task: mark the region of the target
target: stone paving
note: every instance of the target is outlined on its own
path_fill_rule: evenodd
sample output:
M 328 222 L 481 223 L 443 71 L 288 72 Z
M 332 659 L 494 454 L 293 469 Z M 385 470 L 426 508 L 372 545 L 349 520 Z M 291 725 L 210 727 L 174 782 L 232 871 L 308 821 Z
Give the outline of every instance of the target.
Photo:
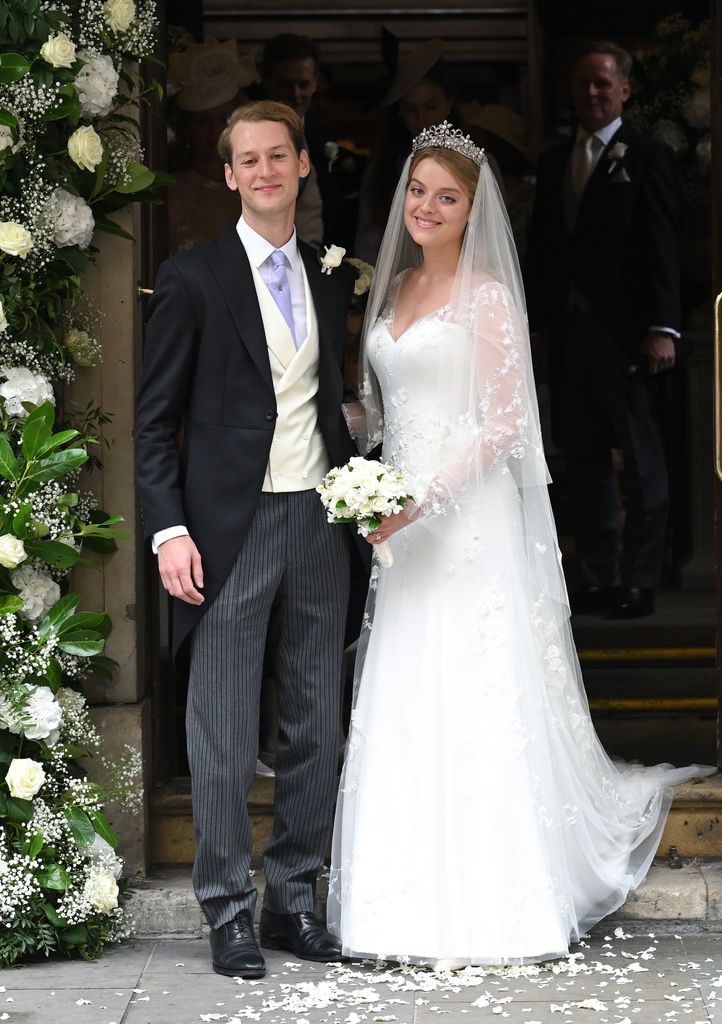
M 144 939 L 110 951 L 97 963 L 50 962 L 0 972 L 0 1021 L 15 1024 L 244 1024 L 249 1021 L 273 1024 L 434 1024 L 463 1022 L 502 1021 L 518 1024 L 697 1024 L 722 1021 L 722 935 L 632 926 L 628 922 L 609 925 L 573 949 L 571 957 L 542 967 L 474 970 L 440 974 L 424 970 L 359 964 L 317 965 L 301 962 L 289 954 L 273 953 L 267 956 L 268 974 L 260 983 L 222 978 L 211 972 L 207 939 Z

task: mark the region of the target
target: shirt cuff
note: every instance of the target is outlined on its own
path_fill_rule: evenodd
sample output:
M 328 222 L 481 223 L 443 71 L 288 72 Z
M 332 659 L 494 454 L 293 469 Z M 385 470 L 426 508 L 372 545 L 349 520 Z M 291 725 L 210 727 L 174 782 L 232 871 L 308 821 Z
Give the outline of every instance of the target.
M 681 335 L 679 331 L 666 326 L 651 325 L 648 329 L 648 332 L 658 332 L 668 334 L 676 338 L 676 339 L 680 339 Z
M 153 553 L 157 554 L 160 546 L 167 541 L 182 536 L 189 536 L 189 531 L 185 526 L 177 525 L 179 526 L 170 527 L 159 531 L 154 534 L 151 539 L 151 545 Z

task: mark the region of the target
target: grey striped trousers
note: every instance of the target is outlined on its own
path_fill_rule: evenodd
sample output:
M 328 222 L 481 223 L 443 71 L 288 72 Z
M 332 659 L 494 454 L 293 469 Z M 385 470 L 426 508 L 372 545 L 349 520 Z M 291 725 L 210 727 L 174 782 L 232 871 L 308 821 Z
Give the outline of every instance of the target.
M 261 680 L 267 635 L 273 639 L 272 654 L 278 694 L 279 742 L 275 763 L 276 779 L 273 832 L 262 861 L 266 880 L 264 906 L 274 913 L 292 913 L 313 910 L 316 878 L 323 864 L 331 826 L 336 784 L 341 664 L 349 585 L 349 554 L 346 530 L 328 524 L 318 494 L 312 490 L 278 494 L 262 493 L 249 532 L 228 579 L 192 634 L 190 678 L 186 720 L 197 852 L 193 875 L 195 894 L 212 928 L 228 922 L 242 909 L 254 910 L 257 893 L 250 880 L 251 832 L 246 800 L 254 774 L 257 753 Z

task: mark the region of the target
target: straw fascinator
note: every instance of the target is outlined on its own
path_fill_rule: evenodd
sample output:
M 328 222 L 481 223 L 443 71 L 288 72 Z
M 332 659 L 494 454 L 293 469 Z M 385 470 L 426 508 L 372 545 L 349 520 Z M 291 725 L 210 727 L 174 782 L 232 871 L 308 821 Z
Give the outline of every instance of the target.
M 191 112 L 209 110 L 230 100 L 252 83 L 260 81 L 252 52 L 239 56 L 236 40 L 232 38 L 222 42 L 210 38 L 201 43 L 195 44 L 184 51 L 170 54 L 168 65 L 168 94 L 174 96 L 180 109 Z
M 521 116 L 508 108 L 497 104 L 490 104 L 482 105 L 476 100 L 460 105 L 459 112 L 465 125 L 474 138 L 474 128 L 479 128 L 497 137 L 521 154 L 527 161 L 532 162 L 532 156 L 527 143 L 527 123 Z

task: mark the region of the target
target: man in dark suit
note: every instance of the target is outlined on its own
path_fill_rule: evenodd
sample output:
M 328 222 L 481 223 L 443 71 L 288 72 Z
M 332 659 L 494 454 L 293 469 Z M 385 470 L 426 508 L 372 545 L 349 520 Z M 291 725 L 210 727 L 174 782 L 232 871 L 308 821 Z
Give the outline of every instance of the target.
M 544 154 L 539 163 L 526 274 L 531 329 L 548 335 L 555 437 L 564 453 L 575 532 L 579 584 L 571 605 L 577 613 L 607 613 L 616 619 L 651 615 L 664 552 L 668 502 L 667 468 L 659 412 L 659 375 L 673 368 L 680 327 L 679 190 L 673 153 L 666 145 L 633 131 L 622 122 L 622 108 L 630 93 L 631 56 L 610 42 L 591 45 L 575 62 L 572 87 L 578 126 L 575 139 Z M 627 503 L 619 557 L 619 504 L 611 449 L 622 449 Z
M 300 119 L 287 105 L 261 101 L 235 110 L 219 141 L 228 187 L 239 192 L 243 216 L 224 236 L 170 259 L 160 267 L 150 307 L 136 425 L 137 478 L 146 530 L 153 541 L 164 586 L 174 599 L 174 649 L 187 642 L 191 650 L 187 728 L 197 846 L 194 888 L 210 925 L 214 969 L 220 974 L 261 977 L 266 967 L 252 928 L 256 894 L 250 878 L 251 832 L 246 803 L 257 755 L 259 696 L 266 639 L 273 635 L 279 723 L 273 834 L 264 855 L 265 890 L 260 935 L 264 947 L 289 949 L 302 958 L 325 961 L 339 957 L 340 947 L 313 915 L 315 885 L 329 838 L 336 781 L 341 662 L 349 589 L 352 534 L 328 524 L 315 488 L 330 466 L 344 464 L 354 452 L 341 413 L 346 312 L 354 287 L 355 274 L 345 263 L 324 275 L 316 253 L 296 240 L 293 224 L 298 182 L 310 169 Z

